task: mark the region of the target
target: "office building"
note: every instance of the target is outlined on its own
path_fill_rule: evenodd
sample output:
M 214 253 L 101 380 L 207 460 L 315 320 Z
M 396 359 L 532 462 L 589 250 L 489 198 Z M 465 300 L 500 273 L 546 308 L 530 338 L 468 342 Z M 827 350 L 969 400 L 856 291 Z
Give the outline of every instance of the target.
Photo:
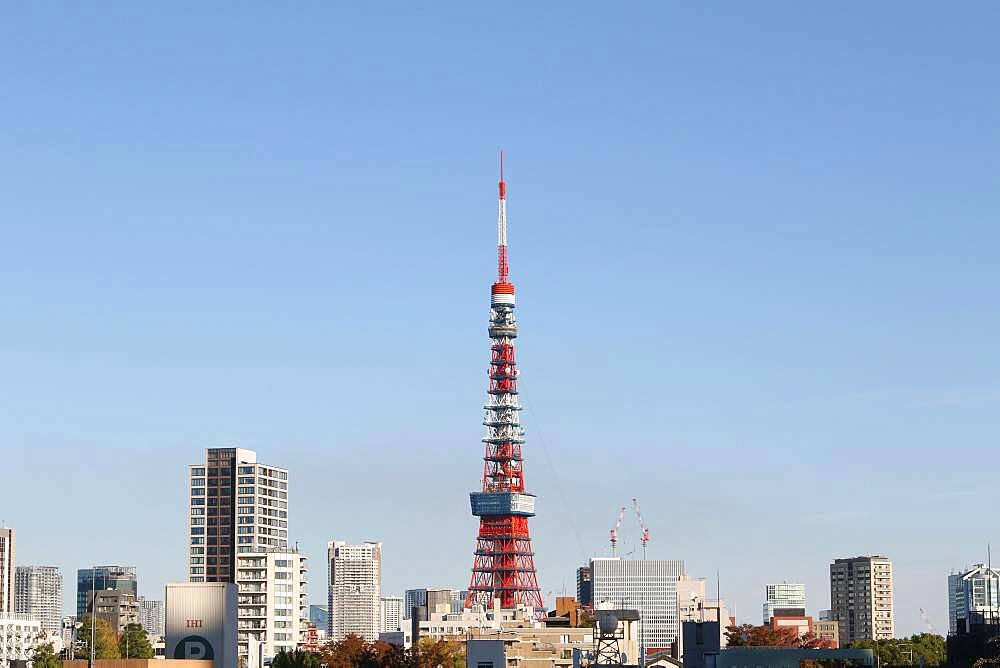
M 451 602 L 452 600 L 452 589 L 438 588 L 440 589 L 427 589 L 427 608 L 428 614 L 433 613 L 450 613 L 452 608 Z
M 16 568 L 15 551 L 16 538 L 14 528 L 0 528 L 0 614 L 15 613 L 15 572 Z
M 134 595 L 113 590 L 99 590 L 94 592 L 92 598 L 88 598 L 88 606 L 87 613 L 96 615 L 98 619 L 106 619 L 120 637 L 128 624 L 140 624 L 139 606 L 137 599 Z
M 306 597 L 306 557 L 293 550 L 279 549 L 266 552 L 237 555 L 238 615 L 238 639 L 239 655 L 249 659 L 273 657 L 282 650 L 293 651 L 300 641 L 304 642 L 308 616 Z
M 131 595 L 137 598 L 138 594 L 136 571 L 135 566 L 112 565 L 90 567 L 77 570 L 77 604 L 76 617 L 83 617 L 87 612 L 92 591 L 108 590 L 108 589 Z
M 329 627 L 329 620 L 328 609 L 326 605 L 310 605 L 308 610 L 309 622 L 318 629 L 325 635 Z
M 852 558 L 836 559 L 830 567 L 831 606 L 833 620 L 839 622 L 840 644 L 843 648 L 856 640 L 889 639 L 894 638 L 893 581 L 891 560 L 877 554 Z
M 189 466 L 189 540 L 188 579 L 192 582 L 234 582 L 236 555 L 288 548 L 288 469 L 257 463 L 256 451 L 238 448 L 211 448 L 206 450 L 206 462 Z
M 27 666 L 32 659 L 35 647 L 47 641 L 43 634 L 40 622 L 26 613 L 0 612 L 0 668 L 7 668 Z M 9 539 L 9 535 L 0 537 Z M 13 586 L 13 578 L 9 583 Z M 0 532 L 8 530 L 0 529 Z
M 784 583 L 769 584 L 765 585 L 765 600 L 763 604 L 763 625 L 769 625 L 776 609 L 790 609 L 801 610 L 801 615 L 805 615 L 806 603 L 805 584 L 782 582 Z
M 27 614 L 41 623 L 42 630 L 48 632 L 59 632 L 61 628 L 63 596 L 63 577 L 58 567 L 48 566 L 17 566 L 15 572 L 15 612 Z
M 427 588 L 421 589 L 409 589 L 404 592 L 404 618 L 411 619 L 411 612 L 414 607 L 419 608 L 426 608 L 427 604 Z
M 613 608 L 638 610 L 641 619 L 640 640 L 646 651 L 667 650 L 678 637 L 679 629 L 677 586 L 680 578 L 685 575 L 683 560 L 634 560 L 617 557 L 595 557 L 590 561 L 594 607 L 609 605 Z
M 593 594 L 590 565 L 578 567 L 576 575 L 576 588 L 577 594 L 576 598 L 579 604 L 584 607 L 593 607 Z
M 950 635 L 971 633 L 977 626 L 1000 624 L 1000 570 L 990 568 L 980 563 L 964 571 L 953 573 L 948 576 L 949 630 Z
M 401 632 L 402 628 L 402 613 L 403 601 L 402 597 L 380 597 L 380 618 L 379 633 Z
M 163 636 L 165 633 L 165 609 L 162 601 L 146 599 L 145 597 L 138 597 L 140 623 L 149 636 L 153 639 Z
M 379 631 L 381 587 L 381 543 L 373 542 L 352 545 L 342 541 L 329 541 L 328 546 L 328 582 L 329 636 L 332 641 L 341 641 L 349 634 L 359 635 L 369 641 L 377 640 Z
M 455 614 L 460 613 L 464 610 L 465 602 L 468 596 L 468 590 L 453 590 L 451 594 L 451 612 Z
M 230 583 L 167 583 L 165 598 L 165 657 L 169 659 L 186 659 L 211 660 L 214 668 L 237 668 L 238 662 L 237 645 L 237 585 Z M 256 653 L 246 662 L 247 668 L 264 668 L 261 654 Z

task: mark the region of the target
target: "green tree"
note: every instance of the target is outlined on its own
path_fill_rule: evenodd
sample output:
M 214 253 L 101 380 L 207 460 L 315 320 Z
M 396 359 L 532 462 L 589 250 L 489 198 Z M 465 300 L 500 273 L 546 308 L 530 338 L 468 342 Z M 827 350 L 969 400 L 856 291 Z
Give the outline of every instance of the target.
M 883 666 L 898 666 L 919 665 L 922 659 L 925 666 L 936 666 L 943 665 L 946 661 L 946 642 L 942 636 L 928 633 L 920 633 L 907 638 L 878 640 L 880 641 L 862 640 L 851 643 L 848 647 L 860 649 L 871 649 L 877 653 L 879 664 Z
M 89 659 L 91 651 L 90 647 L 93 624 L 93 631 L 96 637 L 95 648 L 95 655 L 97 659 L 117 659 L 121 658 L 116 634 L 111 625 L 106 619 L 98 618 L 95 626 L 93 623 L 94 615 L 87 615 L 82 620 L 82 625 L 78 632 L 79 647 L 76 653 L 76 659 Z
M 319 668 L 323 665 L 319 654 L 305 650 L 297 649 L 291 652 L 283 650 L 278 653 L 273 659 L 272 664 L 272 668 Z
M 153 658 L 154 652 L 146 630 L 139 624 L 133 624 L 127 625 L 118 643 L 122 658 L 127 658 L 148 659 Z
M 45 643 L 34 648 L 32 655 L 32 660 L 34 668 L 61 668 L 61 662 L 55 653 L 52 643 Z

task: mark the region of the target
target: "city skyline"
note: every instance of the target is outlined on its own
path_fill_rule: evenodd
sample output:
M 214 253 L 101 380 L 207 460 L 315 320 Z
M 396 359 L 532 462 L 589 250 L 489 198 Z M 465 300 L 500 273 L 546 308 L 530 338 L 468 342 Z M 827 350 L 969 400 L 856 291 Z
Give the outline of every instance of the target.
M 903 11 L 892 3 L 865 10 L 774 3 L 764 7 L 638 6 L 632 14 L 555 5 L 506 14 L 455 4 L 448 22 L 407 7 L 377 18 L 361 8 L 246 9 L 236 27 L 227 13 L 206 10 L 198 22 L 176 8 L 15 7 L 0 28 L 0 62 L 15 63 L 1 119 L 7 188 L 0 284 L 8 286 L 0 355 L 6 378 L 0 434 L 13 476 L 0 485 L 1 521 L 17 530 L 17 564 L 58 565 L 67 581 L 90 564 L 135 564 L 141 595 L 160 601 L 166 581 L 185 582 L 188 466 L 210 448 L 246 448 L 289 471 L 290 537 L 317 569 L 331 536 L 384 544 L 383 593 L 428 586 L 467 587 L 473 521 L 467 499 L 481 453 L 487 284 L 495 271 L 495 150 L 506 148 L 524 424 L 530 443 L 530 489 L 539 496 L 531 533 L 542 598 L 574 592 L 576 568 L 605 553 L 616 510 L 638 496 L 651 532 L 649 559 L 680 560 L 694 577 L 721 575 L 722 596 L 741 620 L 758 621 L 766 582 L 805 583 L 812 613 L 829 607 L 829 565 L 834 558 L 883 553 L 893 561 L 896 635 L 922 632 L 921 607 L 941 633 L 948 625 L 946 575 L 983 559 L 990 540 L 968 511 L 990 491 L 1000 413 L 995 212 L 1000 209 L 992 162 L 1000 147 L 993 115 L 1000 93 L 989 85 L 997 60 L 991 4 Z M 417 345 L 426 371 L 416 387 L 401 370 Z M 627 518 L 618 552 L 638 554 L 638 526 Z M 322 604 L 326 594 L 314 578 L 309 602 Z M 960 471 L 956 453 L 980 465 Z

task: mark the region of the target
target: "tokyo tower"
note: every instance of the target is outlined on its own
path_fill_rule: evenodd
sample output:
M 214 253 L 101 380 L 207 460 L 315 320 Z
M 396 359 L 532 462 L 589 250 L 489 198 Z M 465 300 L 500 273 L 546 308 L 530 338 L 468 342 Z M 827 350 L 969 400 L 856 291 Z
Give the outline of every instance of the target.
M 472 514 L 480 519 L 470 585 L 465 603 L 466 609 L 478 605 L 487 610 L 491 608 L 493 599 L 499 599 L 501 608 L 509 610 L 523 604 L 539 615 L 544 608 L 537 579 L 527 518 L 534 515 L 535 496 L 525 492 L 522 450 L 524 432 L 520 424 L 514 341 L 517 335 L 515 315 L 515 287 L 508 280 L 506 200 L 506 186 L 503 174 L 503 155 L 501 151 L 498 218 L 498 278 L 492 285 L 489 335 L 492 340 L 488 395 L 484 423 L 486 430 L 482 490 L 470 494 Z

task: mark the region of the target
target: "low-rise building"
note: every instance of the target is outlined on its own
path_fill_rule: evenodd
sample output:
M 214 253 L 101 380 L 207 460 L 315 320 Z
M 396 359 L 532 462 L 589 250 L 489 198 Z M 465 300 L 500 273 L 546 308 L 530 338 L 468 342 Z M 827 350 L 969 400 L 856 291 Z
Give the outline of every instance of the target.
M 822 619 L 813 621 L 813 633 L 817 638 L 830 641 L 832 648 L 839 648 L 839 625 L 837 621 L 833 620 L 825 620 Z
M 139 606 L 135 596 L 130 593 L 126 593 L 115 590 L 100 590 L 89 594 L 88 599 L 87 611 L 108 622 L 119 636 L 129 624 L 140 624 Z
M 0 613 L 0 668 L 10 668 L 11 666 L 24 665 L 31 660 L 34 648 L 46 640 L 40 622 L 25 613 Z

